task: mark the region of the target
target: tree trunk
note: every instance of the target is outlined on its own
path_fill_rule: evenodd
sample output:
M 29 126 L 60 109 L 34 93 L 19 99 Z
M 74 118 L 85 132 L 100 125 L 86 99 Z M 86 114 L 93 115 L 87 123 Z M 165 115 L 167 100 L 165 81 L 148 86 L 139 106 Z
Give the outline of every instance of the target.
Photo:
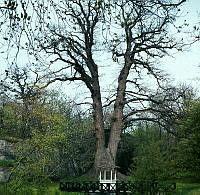
M 116 168 L 115 164 L 117 151 L 119 142 L 121 138 L 121 133 L 123 126 L 123 111 L 125 102 L 124 99 L 125 99 L 126 81 L 130 70 L 131 64 L 128 54 L 125 57 L 125 62 L 124 66 L 121 71 L 118 80 L 118 84 L 116 101 L 115 101 L 111 127 L 110 135 L 109 140 L 107 148 L 105 142 L 104 121 L 103 112 L 103 108 L 101 100 L 101 94 L 98 75 L 98 71 L 94 62 L 92 67 L 91 65 L 92 85 L 92 89 L 91 91 L 93 103 L 94 115 L 93 115 L 97 141 L 96 140 L 96 145 L 97 149 L 96 152 L 94 165 L 93 170 L 97 177 L 101 168 L 108 169 L 108 170 Z
M 115 164 L 118 146 L 121 139 L 121 134 L 123 127 L 123 111 L 125 103 L 125 96 L 126 84 L 127 78 L 129 74 L 130 68 L 132 64 L 130 60 L 128 55 L 126 55 L 125 58 L 125 64 L 120 73 L 118 80 L 118 84 L 116 102 L 115 100 L 113 115 L 112 120 L 112 124 L 111 129 L 109 142 L 108 147 L 114 162 Z
M 98 177 L 98 174 L 100 167 L 104 166 L 108 166 L 104 163 L 111 161 L 107 158 L 109 158 L 107 154 L 108 153 L 106 148 L 105 147 L 105 138 L 104 125 L 103 112 L 103 108 L 101 100 L 100 86 L 99 85 L 98 75 L 96 74 L 93 78 L 93 82 L 92 87 L 93 85 L 92 96 L 93 104 L 94 114 L 93 112 L 94 123 L 96 135 L 96 152 L 94 165 L 92 173 L 93 174 L 97 177 Z
M 102 169 L 108 169 L 108 170 L 116 168 L 115 164 L 117 151 L 119 142 L 121 138 L 121 133 L 123 126 L 123 115 L 124 101 L 126 85 L 126 80 L 128 76 L 130 66 L 125 65 L 120 74 L 118 82 L 117 96 L 116 99 L 114 106 L 113 117 L 109 140 L 108 147 L 105 146 L 105 137 L 104 132 L 103 117 L 103 112 L 101 103 L 100 98 L 100 94 L 97 96 L 93 96 L 94 108 L 94 117 L 97 140 L 97 147 L 94 166 L 93 168 L 93 172 L 98 178 L 99 170 Z

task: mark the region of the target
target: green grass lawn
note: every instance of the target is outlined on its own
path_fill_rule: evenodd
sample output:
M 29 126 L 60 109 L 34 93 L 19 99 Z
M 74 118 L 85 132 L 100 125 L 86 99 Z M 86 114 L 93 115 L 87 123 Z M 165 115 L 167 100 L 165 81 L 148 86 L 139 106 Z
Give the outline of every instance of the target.
M 12 193 L 8 192 L 8 191 L 5 186 L 4 187 L 1 183 L 0 186 L 0 194 L 3 195 L 84 195 L 84 193 L 72 192 L 61 192 L 59 189 L 59 184 L 57 183 L 50 183 L 52 184 L 47 184 L 47 188 L 43 189 L 44 188 L 40 189 L 38 187 L 38 189 L 33 187 L 32 186 L 31 191 L 25 191 L 24 193 L 24 191 L 16 193 Z
M 177 183 L 177 188 L 175 193 L 172 194 L 183 195 L 200 195 L 200 183 Z

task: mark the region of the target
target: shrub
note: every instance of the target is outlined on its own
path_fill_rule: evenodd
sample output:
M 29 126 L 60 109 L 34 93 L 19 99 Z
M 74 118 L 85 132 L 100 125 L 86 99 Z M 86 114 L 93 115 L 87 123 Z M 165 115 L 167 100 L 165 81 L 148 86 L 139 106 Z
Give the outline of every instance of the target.
M 0 167 L 13 167 L 14 165 L 14 161 L 12 160 L 3 159 L 1 160 L 0 161 Z

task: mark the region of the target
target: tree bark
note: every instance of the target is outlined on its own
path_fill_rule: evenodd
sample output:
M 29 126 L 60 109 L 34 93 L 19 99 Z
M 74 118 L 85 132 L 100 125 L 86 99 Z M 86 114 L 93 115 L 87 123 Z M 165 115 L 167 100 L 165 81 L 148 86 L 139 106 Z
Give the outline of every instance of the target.
M 113 159 L 114 164 L 116 160 L 117 148 L 118 150 L 118 145 L 121 139 L 121 133 L 123 126 L 123 111 L 125 103 L 125 99 L 126 81 L 132 64 L 130 60 L 128 55 L 125 55 L 125 64 L 123 68 L 120 73 L 118 81 L 117 95 L 116 100 L 114 106 L 114 108 L 112 120 L 112 124 L 111 129 L 109 142 L 108 147 Z
M 96 153 L 95 157 L 94 168 L 95 172 L 104 164 L 103 160 L 105 157 L 106 152 L 105 145 L 105 136 L 104 129 L 103 112 L 103 108 L 101 98 L 101 94 L 98 76 L 98 71 L 96 68 L 96 71 L 90 71 L 93 73 L 92 76 L 92 84 L 91 97 L 92 95 L 94 113 L 93 114 L 95 131 L 96 135 Z M 95 64 L 92 66 L 95 67 Z

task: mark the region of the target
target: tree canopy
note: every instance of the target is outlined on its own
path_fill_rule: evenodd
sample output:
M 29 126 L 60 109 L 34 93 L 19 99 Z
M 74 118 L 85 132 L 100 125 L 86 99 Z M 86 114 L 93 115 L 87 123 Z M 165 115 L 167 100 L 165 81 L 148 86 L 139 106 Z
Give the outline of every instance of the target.
M 4 39 L 8 42 L 9 47 L 9 51 L 15 52 L 14 58 L 14 62 L 22 51 L 27 51 L 31 65 L 31 70 L 36 76 L 38 83 L 42 82 L 42 89 L 54 82 L 59 81 L 69 83 L 74 82 L 78 84 L 83 84 L 90 95 L 90 104 L 93 111 L 93 116 L 96 138 L 97 150 L 94 165 L 95 171 L 104 166 L 109 169 L 115 167 L 116 155 L 121 133 L 127 126 L 127 122 L 135 122 L 143 120 L 153 121 L 157 120 L 148 112 L 153 110 L 149 103 L 161 104 L 163 100 L 168 101 L 172 100 L 167 98 L 159 99 L 157 95 L 163 91 L 165 92 L 169 90 L 165 82 L 167 81 L 165 76 L 159 68 L 159 59 L 169 54 L 169 51 L 181 51 L 184 45 L 183 40 L 175 36 L 181 30 L 175 26 L 176 19 L 179 15 L 181 6 L 186 0 L 179 0 L 175 1 L 167 0 L 104 0 L 87 0 L 83 1 L 79 0 L 62 0 L 28 1 L 22 0 L 18 5 L 15 0 L 10 0 L 5 2 L 3 14 L 9 19 L 1 24 L 7 25 Z M 118 75 L 114 86 L 109 94 L 104 94 L 101 76 L 101 72 L 105 72 L 107 67 L 113 67 L 116 71 L 115 75 Z M 105 135 L 104 108 L 109 106 L 111 109 L 109 142 L 105 145 Z

